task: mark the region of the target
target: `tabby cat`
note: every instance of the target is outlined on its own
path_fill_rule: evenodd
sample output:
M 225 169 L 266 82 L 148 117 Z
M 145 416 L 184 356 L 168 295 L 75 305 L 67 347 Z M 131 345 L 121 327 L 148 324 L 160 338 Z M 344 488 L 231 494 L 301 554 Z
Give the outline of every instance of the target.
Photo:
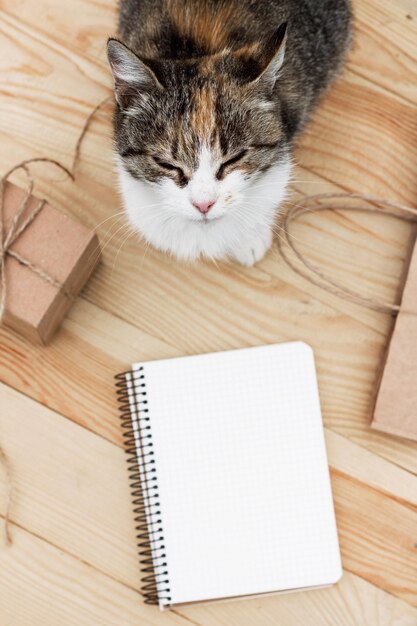
M 235 260 L 249 266 L 262 258 L 271 245 L 274 222 L 290 181 L 294 140 L 307 121 L 320 96 L 341 67 L 350 40 L 351 14 L 349 0 L 120 0 L 119 37 L 108 41 L 108 58 L 114 76 L 116 105 L 114 121 L 115 141 L 122 194 L 129 220 L 148 242 L 180 259 L 193 260 L 200 257 Z

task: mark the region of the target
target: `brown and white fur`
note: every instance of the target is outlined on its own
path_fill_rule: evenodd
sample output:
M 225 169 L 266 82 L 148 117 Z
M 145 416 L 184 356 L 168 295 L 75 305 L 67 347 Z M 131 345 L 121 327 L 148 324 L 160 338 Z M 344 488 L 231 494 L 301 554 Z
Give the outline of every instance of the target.
M 349 41 L 351 14 L 348 0 L 171 0 L 120 0 L 119 38 L 108 41 L 108 56 L 115 80 L 115 141 L 122 194 L 129 219 L 145 239 L 159 249 L 186 261 L 201 257 L 236 260 L 250 266 L 262 258 L 271 245 L 274 222 L 290 181 L 294 138 L 303 127 L 320 96 L 340 68 Z

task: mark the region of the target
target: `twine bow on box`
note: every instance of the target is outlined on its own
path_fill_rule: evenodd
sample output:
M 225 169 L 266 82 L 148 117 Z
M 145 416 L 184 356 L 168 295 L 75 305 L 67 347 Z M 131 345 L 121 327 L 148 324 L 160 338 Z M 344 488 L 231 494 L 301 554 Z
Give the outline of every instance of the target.
M 42 161 L 51 163 L 55 165 L 65 172 L 72 180 L 74 178 L 73 174 L 64 166 L 57 161 L 45 158 L 36 158 L 24 161 L 10 169 L 0 180 L 0 284 L 1 288 L 0 303 L 0 324 L 3 320 L 6 308 L 7 289 L 6 268 L 6 258 L 8 254 L 41 278 L 61 291 L 69 298 L 73 297 L 65 288 L 63 284 L 44 270 L 23 257 L 10 247 L 18 238 L 30 225 L 46 204 L 46 199 L 40 200 L 34 208 L 24 220 L 21 220 L 26 210 L 34 188 L 34 181 L 27 166 L 30 163 Z M 28 187 L 24 198 L 19 208 L 13 217 L 10 225 L 6 232 L 5 215 L 5 198 L 6 184 L 10 176 L 20 168 L 24 171 L 28 180 Z
M 38 162 L 52 163 L 66 173 L 74 182 L 75 178 L 75 170 L 80 154 L 81 145 L 92 120 L 97 112 L 107 103 L 111 100 L 111 96 L 107 96 L 91 110 L 85 121 L 75 146 L 71 171 L 57 160 L 45 157 L 28 159 L 12 167 L 0 180 L 0 284 L 1 288 L 0 303 L 0 325 L 4 317 L 6 305 L 7 289 L 7 283 L 5 266 L 7 254 L 12 257 L 65 294 L 68 298 L 73 299 L 73 295 L 65 289 L 64 285 L 58 280 L 11 249 L 12 245 L 33 221 L 40 212 L 46 203 L 46 200 L 41 200 L 23 222 L 21 220 L 33 191 L 34 181 L 27 166 L 31 163 Z M 9 229 L 5 233 L 4 201 L 6 184 L 11 175 L 20 168 L 24 171 L 28 180 L 28 186 L 26 195 L 19 209 L 13 218 Z

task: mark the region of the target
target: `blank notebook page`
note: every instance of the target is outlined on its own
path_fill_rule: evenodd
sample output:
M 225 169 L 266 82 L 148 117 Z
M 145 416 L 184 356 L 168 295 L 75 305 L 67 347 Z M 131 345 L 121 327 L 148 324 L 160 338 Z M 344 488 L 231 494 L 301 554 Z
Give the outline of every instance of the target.
M 143 367 L 147 396 L 159 497 L 167 569 L 165 588 L 169 587 L 170 601 L 160 599 L 160 606 L 325 585 L 335 582 L 341 577 L 341 567 L 312 348 L 301 342 L 296 342 L 136 364 L 133 370 Z

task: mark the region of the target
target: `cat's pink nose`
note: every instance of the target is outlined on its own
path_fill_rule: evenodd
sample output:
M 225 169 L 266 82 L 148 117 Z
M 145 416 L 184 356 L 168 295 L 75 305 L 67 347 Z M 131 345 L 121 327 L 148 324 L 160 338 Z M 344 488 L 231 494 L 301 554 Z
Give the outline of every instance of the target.
M 198 209 L 199 212 L 206 215 L 215 203 L 215 201 L 193 201 L 192 203 L 194 207 Z

